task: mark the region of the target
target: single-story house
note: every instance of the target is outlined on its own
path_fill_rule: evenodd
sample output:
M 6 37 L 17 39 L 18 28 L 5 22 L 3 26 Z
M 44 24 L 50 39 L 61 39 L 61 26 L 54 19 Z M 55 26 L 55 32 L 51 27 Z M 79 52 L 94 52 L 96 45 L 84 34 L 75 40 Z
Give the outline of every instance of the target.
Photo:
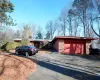
M 91 43 L 92 40 L 96 40 L 92 38 L 79 37 L 75 37 L 65 36 L 59 36 L 57 37 L 56 37 L 53 39 L 51 43 L 53 44 L 53 46 L 58 52 L 66 54 L 89 54 L 89 50 Z
M 37 39 L 33 39 L 35 40 L 31 39 L 30 42 L 30 43 L 38 48 L 42 48 L 43 47 L 51 41 L 49 40 Z
M 33 45 L 37 47 L 38 48 L 40 48 L 44 46 L 52 40 L 48 40 L 38 39 L 29 39 L 29 43 L 30 41 L 29 45 Z M 23 40 L 21 39 L 14 39 L 14 42 L 21 42 Z
M 89 54 L 90 53 L 89 48 L 90 50 L 91 41 L 96 39 L 92 38 L 88 38 L 82 37 L 74 37 L 70 36 L 72 37 L 68 36 L 59 36 L 55 37 L 52 41 L 50 40 L 37 39 L 33 40 L 35 39 L 31 39 L 29 40 L 31 45 L 33 45 L 37 47 L 38 48 L 45 47 L 43 46 L 48 47 L 46 45 L 50 44 L 50 46 L 51 44 L 53 48 L 56 49 L 57 52 L 67 54 Z M 21 39 L 17 39 L 13 40 L 16 42 L 21 42 Z

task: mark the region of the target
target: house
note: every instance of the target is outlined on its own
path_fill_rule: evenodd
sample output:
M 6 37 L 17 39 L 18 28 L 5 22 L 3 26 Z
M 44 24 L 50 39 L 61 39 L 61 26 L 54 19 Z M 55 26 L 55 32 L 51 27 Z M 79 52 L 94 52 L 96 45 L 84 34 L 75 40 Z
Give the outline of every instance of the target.
M 43 47 L 51 41 L 49 40 L 37 39 L 32 40 L 31 38 L 30 43 L 38 48 L 42 48 Z
M 48 44 L 52 45 L 53 48 L 56 49 L 57 52 L 67 54 L 89 54 L 90 53 L 89 48 L 90 50 L 91 41 L 96 39 L 92 38 L 88 38 L 82 37 L 74 37 L 70 36 L 72 37 L 68 36 L 58 36 L 56 37 L 51 41 L 52 40 L 47 40 L 37 39 L 35 40 L 31 39 L 29 40 L 31 45 L 33 45 L 37 47 L 37 48 L 41 48 L 45 46 L 46 48 L 48 45 Z M 21 42 L 21 39 L 17 39 L 13 40 L 16 42 Z
M 96 40 L 92 38 L 79 37 L 75 37 L 65 36 L 59 36 L 57 37 L 56 37 L 53 39 L 51 43 L 52 43 L 54 48 L 60 53 L 69 54 L 89 54 L 89 50 L 90 46 L 92 40 Z
M 44 46 L 50 42 L 52 40 L 48 40 L 38 39 L 29 39 L 29 42 L 31 42 L 27 44 L 32 45 L 33 45 L 37 47 L 38 48 L 40 48 Z M 14 39 L 14 42 L 21 42 L 23 40 L 21 39 Z

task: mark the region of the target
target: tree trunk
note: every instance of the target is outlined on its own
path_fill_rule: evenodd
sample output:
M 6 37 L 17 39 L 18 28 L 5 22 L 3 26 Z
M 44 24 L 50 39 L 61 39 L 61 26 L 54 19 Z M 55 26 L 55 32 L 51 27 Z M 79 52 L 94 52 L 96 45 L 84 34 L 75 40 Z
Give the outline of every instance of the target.
M 0 29 L 2 26 L 2 22 L 0 22 Z
M 71 23 L 72 19 L 71 21 L 71 16 L 69 16 L 70 20 L 70 36 L 72 36 L 72 27 Z
M 66 23 L 64 19 L 64 24 L 63 31 L 65 37 L 66 35 Z
M 83 12 L 83 21 L 84 33 L 84 37 L 86 37 L 86 9 L 84 9 Z

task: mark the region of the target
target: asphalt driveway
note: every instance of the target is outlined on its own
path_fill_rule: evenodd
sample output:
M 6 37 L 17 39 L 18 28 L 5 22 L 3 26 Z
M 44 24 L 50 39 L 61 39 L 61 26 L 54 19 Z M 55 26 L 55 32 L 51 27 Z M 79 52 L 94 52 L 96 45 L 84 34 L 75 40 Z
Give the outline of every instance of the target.
M 37 70 L 30 76 L 29 76 L 28 80 L 100 80 L 100 61 L 99 59 L 95 59 L 91 58 L 93 59 L 86 57 L 77 56 L 69 55 L 63 55 L 55 53 L 49 54 L 44 54 L 46 53 L 42 54 L 39 53 L 34 56 L 32 56 L 28 57 L 32 60 L 35 60 L 37 63 Z

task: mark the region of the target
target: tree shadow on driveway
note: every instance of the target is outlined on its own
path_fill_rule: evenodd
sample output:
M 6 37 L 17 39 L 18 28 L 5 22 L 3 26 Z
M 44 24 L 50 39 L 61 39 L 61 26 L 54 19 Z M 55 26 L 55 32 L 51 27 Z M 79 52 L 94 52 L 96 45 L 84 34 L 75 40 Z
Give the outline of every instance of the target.
M 75 69 L 71 67 L 57 64 L 49 61 L 41 60 L 35 60 L 31 58 L 30 57 L 31 60 L 36 61 L 37 61 L 37 64 L 42 67 L 49 69 L 58 73 L 71 77 L 75 79 L 82 80 L 100 80 L 100 76 L 98 76 L 92 73 L 86 72 L 81 70 Z
M 96 55 L 84 55 L 72 54 L 62 54 L 66 56 L 67 55 L 71 56 L 78 57 L 89 60 L 94 61 L 100 61 L 100 56 Z
M 71 77 L 75 79 L 82 80 L 100 80 L 100 76 L 98 75 L 92 74 L 94 73 L 86 72 L 84 69 L 84 71 L 77 68 L 77 69 L 72 67 L 63 65 L 63 63 L 61 64 L 55 63 L 57 62 L 52 62 L 46 59 L 41 60 L 37 57 L 33 56 L 33 58 L 27 57 L 20 55 L 18 56 L 22 57 L 27 58 L 31 60 L 36 62 L 39 66 L 43 67 L 56 72 L 64 75 L 67 76 Z M 17 55 L 16 54 L 16 56 L 17 56 Z M 42 57 L 41 56 L 41 58 L 42 58 Z M 38 68 L 37 67 L 37 69 L 38 69 Z

